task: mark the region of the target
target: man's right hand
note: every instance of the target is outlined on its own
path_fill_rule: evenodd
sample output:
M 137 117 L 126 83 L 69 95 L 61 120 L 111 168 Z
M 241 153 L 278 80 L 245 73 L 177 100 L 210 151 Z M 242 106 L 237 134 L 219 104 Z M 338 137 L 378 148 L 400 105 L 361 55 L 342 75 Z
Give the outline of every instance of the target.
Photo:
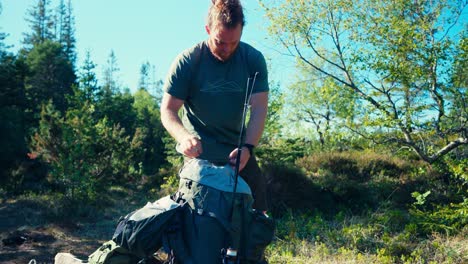
M 203 151 L 202 146 L 202 144 L 199 138 L 193 136 L 191 137 L 187 137 L 177 144 L 176 149 L 178 152 L 190 158 L 195 158 L 199 156 Z
M 171 135 L 177 142 L 176 150 L 180 153 L 186 156 L 191 158 L 195 158 L 199 156 L 202 152 L 202 145 L 200 139 L 191 134 L 186 130 L 181 121 L 178 115 L 178 112 L 184 103 L 184 101 L 173 96 L 167 93 L 164 93 L 161 105 L 161 119 L 162 123 L 167 130 Z

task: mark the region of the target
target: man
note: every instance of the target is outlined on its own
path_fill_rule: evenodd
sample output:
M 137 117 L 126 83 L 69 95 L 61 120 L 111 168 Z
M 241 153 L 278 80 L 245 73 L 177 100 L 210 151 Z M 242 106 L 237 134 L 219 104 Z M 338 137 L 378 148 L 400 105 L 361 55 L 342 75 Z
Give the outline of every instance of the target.
M 237 155 L 237 145 L 242 123 L 242 116 L 247 84 L 254 84 L 250 105 L 250 119 L 245 131 L 244 142 L 240 159 L 240 174 L 252 189 L 253 196 L 255 201 L 253 207 L 263 211 L 267 211 L 266 182 L 253 155 L 253 149 L 258 143 L 263 131 L 267 112 L 268 96 L 268 80 L 266 64 L 263 55 L 251 46 L 240 41 L 245 21 L 243 10 L 239 0 L 213 0 L 208 15 L 206 29 L 208 39 L 181 53 L 174 61 L 168 74 L 164 87 L 165 92 L 161 105 L 161 119 L 164 126 L 177 142 L 179 151 L 189 158 L 199 158 L 218 164 L 235 164 Z M 183 105 L 182 120 L 177 114 Z

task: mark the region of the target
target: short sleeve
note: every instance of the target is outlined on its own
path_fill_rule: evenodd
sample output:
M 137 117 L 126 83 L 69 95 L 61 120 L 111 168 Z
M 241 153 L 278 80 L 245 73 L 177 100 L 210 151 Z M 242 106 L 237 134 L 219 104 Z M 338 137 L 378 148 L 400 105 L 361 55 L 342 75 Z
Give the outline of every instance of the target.
M 265 92 L 269 91 L 268 74 L 266 62 L 264 57 L 263 54 L 257 51 L 258 53 L 254 62 L 254 75 L 256 71 L 257 72 L 258 72 L 255 82 L 253 93 Z
M 188 56 L 186 52 L 179 54 L 173 62 L 166 77 L 164 84 L 163 90 L 173 96 L 179 99 L 184 100 L 188 97 L 190 86 L 190 74 L 191 74 Z

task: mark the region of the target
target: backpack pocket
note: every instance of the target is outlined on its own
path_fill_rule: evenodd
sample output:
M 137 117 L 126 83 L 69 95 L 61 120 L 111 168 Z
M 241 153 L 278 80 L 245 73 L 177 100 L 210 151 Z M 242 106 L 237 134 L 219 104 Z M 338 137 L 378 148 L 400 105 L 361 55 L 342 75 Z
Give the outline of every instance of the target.
M 182 208 L 182 206 L 175 202 L 168 196 L 166 196 L 153 203 L 149 203 L 144 207 L 137 210 L 129 214 L 120 220 L 115 231 L 112 239 L 116 242 L 116 244 L 126 249 L 133 254 L 141 258 L 144 258 L 156 252 L 162 245 L 162 239 L 164 234 L 174 221 L 175 218 Z
M 93 253 L 88 257 L 88 263 L 91 264 L 135 264 L 139 262 L 140 258 L 132 254 L 127 250 L 117 245 L 114 241 L 110 240 L 110 241 L 106 242 Z
M 245 233 L 245 257 L 247 261 L 260 261 L 264 258 L 263 254 L 266 247 L 273 241 L 275 228 L 275 221 L 271 218 L 260 212 L 254 210 L 249 212 L 251 217 L 250 222 L 245 229 L 246 233 Z

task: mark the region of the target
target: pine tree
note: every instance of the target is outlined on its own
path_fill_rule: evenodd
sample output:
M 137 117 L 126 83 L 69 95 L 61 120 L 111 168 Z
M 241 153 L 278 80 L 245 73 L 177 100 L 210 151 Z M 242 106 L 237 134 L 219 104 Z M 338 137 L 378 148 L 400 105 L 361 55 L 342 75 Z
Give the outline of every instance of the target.
M 86 100 L 93 101 L 97 99 L 96 96 L 99 90 L 98 83 L 96 75 L 94 71 L 97 65 L 91 60 L 91 56 L 88 50 L 85 55 L 85 59 L 81 68 L 80 74 L 79 85 L 80 89 L 84 92 Z
M 23 42 L 28 49 L 30 49 L 34 46 L 39 44 L 47 40 L 54 40 L 54 27 L 55 29 L 54 17 L 51 12 L 50 7 L 50 0 L 37 0 L 37 4 L 30 9 L 28 11 L 29 18 L 26 19 L 27 23 L 28 21 L 33 32 L 29 33 L 24 33 L 25 37 Z
M 30 108 L 36 115 L 37 119 L 41 104 L 47 102 L 51 99 L 58 110 L 65 112 L 67 105 L 66 96 L 72 93 L 72 86 L 75 82 L 76 77 L 72 66 L 68 59 L 64 53 L 60 44 L 51 40 L 47 40 L 42 43 L 35 46 L 26 56 L 26 64 L 28 65 L 30 73 L 25 77 L 26 89 Z
M 76 43 L 75 34 L 74 19 L 72 7 L 71 0 L 68 0 L 66 6 L 64 0 L 60 0 L 60 2 L 56 10 L 56 31 L 55 35 L 57 40 L 62 46 L 65 53 L 72 64 L 74 66 L 76 62 L 76 53 L 75 49 Z
M 56 40 L 60 43 L 62 43 L 63 34 L 63 30 L 64 18 L 66 14 L 66 7 L 64 3 L 64 0 L 60 0 L 55 12 L 54 17 L 55 24 L 54 25 L 54 34 L 56 38 Z
M 159 107 L 153 96 L 149 94 L 149 92 L 143 89 L 139 89 L 134 95 L 134 102 L 133 107 L 136 114 L 136 124 L 137 128 L 134 135 L 134 138 L 139 138 L 141 144 L 140 148 L 133 148 L 139 151 L 139 156 L 141 160 L 143 172 L 148 175 L 155 175 L 159 169 L 165 163 L 166 157 L 164 144 L 162 140 L 164 136 L 165 131 L 160 121 Z
M 162 81 L 157 79 L 156 77 L 156 73 L 155 66 L 150 64 L 150 62 L 146 61 L 141 65 L 140 70 L 139 89 L 143 89 L 147 91 L 155 98 L 156 102 L 158 102 L 159 103 L 162 97 Z
M 117 75 L 120 69 L 118 68 L 117 59 L 115 54 L 113 50 L 111 50 L 111 52 L 108 57 L 107 64 L 104 69 L 104 76 L 103 92 L 106 93 L 115 94 L 119 92 L 120 91 L 118 81 Z
M 8 47 L 4 44 L 5 34 L 0 33 L 0 121 L 0 153 L 0 185 L 7 187 L 12 187 L 16 188 L 20 183 L 22 177 L 14 178 L 11 173 L 22 160 L 26 157 L 27 149 L 26 141 L 28 125 L 27 122 L 27 115 L 25 114 L 26 102 L 24 85 L 23 81 L 26 70 L 24 63 L 8 51 Z
M 4 42 L 4 40 L 7 36 L 8 35 L 2 32 L 0 32 L 0 59 L 2 59 L 6 54 L 7 47 Z
M 139 89 L 143 89 L 147 91 L 150 85 L 150 70 L 151 66 L 149 62 L 147 61 L 143 63 L 140 68 L 140 76 L 139 83 L 138 85 Z
M 6 51 L 8 47 L 5 45 L 4 41 L 7 36 L 7 34 L 3 32 L 0 32 L 0 60 L 6 55 Z M 2 12 L 2 5 L 0 1 L 0 15 Z

